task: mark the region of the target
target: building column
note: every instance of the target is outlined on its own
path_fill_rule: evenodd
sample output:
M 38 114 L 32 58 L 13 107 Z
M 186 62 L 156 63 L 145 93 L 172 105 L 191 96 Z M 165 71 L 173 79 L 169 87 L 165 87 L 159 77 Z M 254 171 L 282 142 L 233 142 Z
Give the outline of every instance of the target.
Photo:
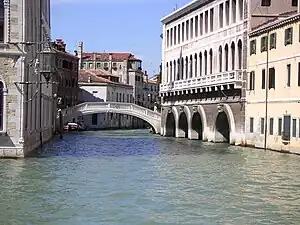
M 6 133 L 7 131 L 7 120 L 6 122 L 7 114 L 7 109 L 6 105 L 7 106 L 6 102 L 7 96 L 7 92 L 8 92 L 6 88 L 3 88 L 3 93 L 2 91 L 3 97 L 3 113 L 2 118 L 3 116 L 2 120 L 3 128 L 3 133 Z

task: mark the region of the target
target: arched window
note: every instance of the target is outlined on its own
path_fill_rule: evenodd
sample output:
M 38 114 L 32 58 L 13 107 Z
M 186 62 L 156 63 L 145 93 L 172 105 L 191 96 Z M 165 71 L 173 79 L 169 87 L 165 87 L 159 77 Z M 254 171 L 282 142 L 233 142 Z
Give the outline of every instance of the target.
M 228 57 L 229 57 L 228 49 L 228 45 L 226 43 L 225 48 L 225 71 L 228 71 L 228 67 L 229 61 Z
M 222 48 L 220 45 L 219 50 L 219 72 L 222 72 L 222 60 L 223 56 L 222 52 Z
M 240 39 L 238 42 L 238 69 L 242 69 L 242 43 Z
M 231 66 L 231 70 L 235 70 L 235 46 L 234 42 L 232 42 L 231 47 L 231 58 L 232 62 L 231 60 L 232 65 Z
M 213 52 L 211 48 L 209 52 L 209 56 L 210 60 L 209 58 L 210 64 L 209 68 L 210 66 L 210 74 L 214 73 L 213 72 Z
M 191 55 L 190 54 L 189 68 L 190 66 L 189 70 L 190 74 L 189 72 L 189 77 L 192 78 L 193 76 L 193 56 Z
M 207 55 L 207 51 L 205 51 L 204 54 L 204 75 L 207 75 L 207 62 L 208 64 Z
M 203 63 L 202 60 L 203 62 L 202 57 L 202 52 L 200 52 L 199 57 L 199 73 L 201 77 L 202 75 Z
M 0 80 L 0 131 L 3 131 L 4 125 L 3 127 L 4 123 L 4 95 L 3 90 L 4 92 L 4 86 L 2 82 Z

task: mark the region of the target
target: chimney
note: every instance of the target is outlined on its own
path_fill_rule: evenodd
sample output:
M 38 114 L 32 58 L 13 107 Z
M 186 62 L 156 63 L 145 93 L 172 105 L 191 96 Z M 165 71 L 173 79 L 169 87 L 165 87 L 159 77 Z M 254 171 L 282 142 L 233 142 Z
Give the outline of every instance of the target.
M 112 62 L 113 58 L 112 57 L 112 53 L 109 53 L 109 71 L 111 75 L 112 73 Z
M 298 0 L 298 8 L 297 12 L 300 13 L 300 0 Z
M 82 67 L 82 61 L 83 47 L 83 43 L 82 41 L 78 43 L 77 50 L 77 55 L 79 59 L 78 65 L 79 69 L 78 67 L 79 71 Z

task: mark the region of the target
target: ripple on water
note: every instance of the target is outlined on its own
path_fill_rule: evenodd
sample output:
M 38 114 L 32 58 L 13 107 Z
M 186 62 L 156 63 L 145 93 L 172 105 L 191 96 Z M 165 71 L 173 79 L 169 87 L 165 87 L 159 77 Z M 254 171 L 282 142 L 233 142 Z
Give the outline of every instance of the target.
M 153 224 L 170 225 L 228 224 L 232 225 L 255 224 L 300 224 L 300 190 L 300 170 L 299 157 L 218 144 L 204 143 L 182 139 L 165 138 L 150 135 L 146 132 L 140 131 L 114 131 L 90 132 L 66 135 L 64 140 L 58 140 L 50 143 L 34 157 L 22 160 L 5 160 L 0 165 L 1 170 L 0 179 L 1 183 L 0 224 L 69 225 L 85 224 L 90 225 L 149 225 Z

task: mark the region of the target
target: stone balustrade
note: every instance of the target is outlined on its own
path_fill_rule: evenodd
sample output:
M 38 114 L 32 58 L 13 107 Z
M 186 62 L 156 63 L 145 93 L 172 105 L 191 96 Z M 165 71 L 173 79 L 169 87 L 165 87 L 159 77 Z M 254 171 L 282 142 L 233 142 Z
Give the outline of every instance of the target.
M 160 92 L 176 91 L 189 89 L 194 88 L 198 88 L 207 87 L 226 84 L 230 83 L 241 82 L 242 80 L 242 70 L 236 70 L 232 71 L 225 72 L 209 75 L 207 75 L 199 77 L 195 77 L 184 80 L 179 80 L 163 84 L 160 85 Z

